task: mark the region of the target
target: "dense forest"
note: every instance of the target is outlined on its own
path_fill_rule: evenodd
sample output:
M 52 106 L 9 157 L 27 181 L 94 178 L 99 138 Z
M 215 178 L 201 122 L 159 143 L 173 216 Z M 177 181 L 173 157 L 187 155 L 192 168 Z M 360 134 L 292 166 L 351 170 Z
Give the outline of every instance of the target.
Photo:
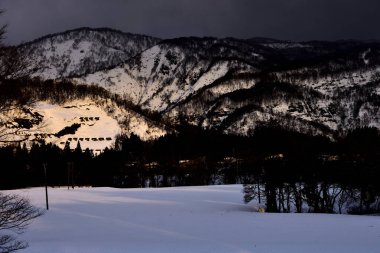
M 337 201 L 343 201 L 341 194 L 345 193 L 345 201 L 359 201 L 360 206 L 353 206 L 349 211 L 353 213 L 365 213 L 379 211 L 380 187 L 380 136 L 376 128 L 366 128 L 354 130 L 338 140 L 333 141 L 325 137 L 311 136 L 277 128 L 259 127 L 251 137 L 231 136 L 217 132 L 187 125 L 183 125 L 178 131 L 155 140 L 144 142 L 134 135 L 118 137 L 114 148 L 105 150 L 100 155 L 94 156 L 90 150 L 82 150 L 79 141 L 75 150 L 71 150 L 68 145 L 63 150 L 51 144 L 35 143 L 30 150 L 20 145 L 4 147 L 0 149 L 1 170 L 0 187 L 6 189 L 39 186 L 44 185 L 44 167 L 47 167 L 48 183 L 51 187 L 66 186 L 74 187 L 89 186 L 134 187 L 166 187 L 175 186 L 242 183 L 246 185 L 244 190 L 246 203 L 256 198 L 260 202 L 265 200 L 267 210 L 287 212 L 291 210 L 294 203 L 294 211 L 303 212 L 302 199 L 307 203 L 308 211 L 319 212 L 342 212 L 334 208 Z

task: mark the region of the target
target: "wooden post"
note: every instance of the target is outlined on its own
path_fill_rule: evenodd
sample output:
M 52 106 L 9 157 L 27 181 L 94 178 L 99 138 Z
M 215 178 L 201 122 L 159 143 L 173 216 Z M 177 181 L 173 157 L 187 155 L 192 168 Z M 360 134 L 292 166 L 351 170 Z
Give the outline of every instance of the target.
M 69 191 L 70 188 L 70 184 L 73 189 L 74 189 L 74 163 L 72 162 L 68 162 L 67 165 L 67 185 Z
M 260 184 L 260 180 L 258 177 L 258 184 L 257 182 L 258 190 L 258 199 L 260 205 L 261 203 L 261 195 Z
M 67 165 L 67 186 L 69 191 L 69 187 L 70 183 L 69 185 L 70 179 L 70 162 L 68 162 Z
M 45 182 L 45 191 L 46 205 L 46 209 L 49 210 L 48 196 L 47 181 L 47 167 L 46 163 L 43 163 L 44 172 Z
M 71 177 L 72 189 L 74 189 L 74 162 L 71 162 Z

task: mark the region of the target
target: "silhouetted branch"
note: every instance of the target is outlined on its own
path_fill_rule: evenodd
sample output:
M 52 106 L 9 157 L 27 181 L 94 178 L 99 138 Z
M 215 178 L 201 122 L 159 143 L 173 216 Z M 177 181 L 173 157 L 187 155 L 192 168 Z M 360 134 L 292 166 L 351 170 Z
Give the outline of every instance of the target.
M 0 232 L 5 231 L 15 234 L 20 234 L 24 232 L 26 228 L 32 221 L 34 219 L 42 215 L 42 211 L 30 204 L 29 200 L 16 195 L 8 195 L 0 193 Z M 4 253 L 13 252 L 27 247 L 27 243 L 22 241 L 18 241 L 14 235 L 4 234 L 0 234 L 0 253 Z

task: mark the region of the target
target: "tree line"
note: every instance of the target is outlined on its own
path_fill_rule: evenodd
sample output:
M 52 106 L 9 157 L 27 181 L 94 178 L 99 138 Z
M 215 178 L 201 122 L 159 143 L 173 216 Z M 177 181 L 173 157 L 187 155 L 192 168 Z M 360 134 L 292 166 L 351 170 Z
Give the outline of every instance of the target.
M 266 200 L 269 211 L 289 211 L 290 200 L 299 196 L 307 204 L 306 197 L 314 202 L 314 206 L 309 203 L 310 210 L 321 212 L 334 212 L 338 209 L 331 208 L 330 192 L 338 189 L 351 196 L 362 195 L 360 212 L 371 210 L 373 202 L 380 196 L 380 136 L 376 128 L 365 128 L 352 131 L 337 141 L 333 141 L 325 137 L 308 135 L 277 128 L 265 127 L 258 127 L 252 137 L 225 135 L 217 131 L 207 130 L 185 124 L 176 132 L 152 141 L 143 141 L 136 135 L 118 137 L 113 148 L 107 149 L 95 157 L 89 149 L 82 150 L 79 141 L 74 151 L 67 145 L 63 150 L 52 144 L 36 143 L 29 149 L 21 145 L 0 148 L 1 171 L 0 188 L 5 189 L 39 186 L 44 185 L 43 165 L 48 168 L 48 182 L 50 186 L 65 186 L 154 187 L 240 183 L 248 185 L 256 185 L 255 189 L 262 188 L 261 198 Z M 258 193 L 254 191 L 252 195 L 257 201 Z M 303 211 L 295 206 L 294 210 Z

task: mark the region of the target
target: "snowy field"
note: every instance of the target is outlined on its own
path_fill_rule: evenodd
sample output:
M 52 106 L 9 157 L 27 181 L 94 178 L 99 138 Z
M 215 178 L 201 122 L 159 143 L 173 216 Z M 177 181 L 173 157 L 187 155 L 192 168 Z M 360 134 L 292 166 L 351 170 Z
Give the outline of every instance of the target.
M 30 247 L 21 252 L 37 253 L 54 252 L 77 253 L 148 252 L 218 252 L 245 252 L 270 253 L 278 252 L 305 253 L 315 252 L 354 253 L 380 253 L 380 216 L 362 216 L 315 214 L 275 214 L 255 212 L 255 205 L 245 205 L 242 201 L 241 185 L 223 186 L 187 187 L 148 189 L 80 188 L 82 189 L 49 188 L 50 209 L 46 214 L 34 221 L 22 238 L 29 242 Z M 44 208 L 44 188 L 34 188 L 7 192 L 18 193 L 30 198 L 35 205 Z

